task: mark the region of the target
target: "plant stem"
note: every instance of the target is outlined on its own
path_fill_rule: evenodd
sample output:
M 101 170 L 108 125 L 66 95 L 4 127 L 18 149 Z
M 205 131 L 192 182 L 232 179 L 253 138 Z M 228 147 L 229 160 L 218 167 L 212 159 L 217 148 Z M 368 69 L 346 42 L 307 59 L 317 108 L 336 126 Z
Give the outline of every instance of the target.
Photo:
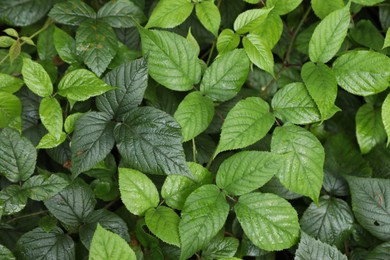
M 197 161 L 196 158 L 197 154 L 196 143 L 195 144 L 195 140 L 193 137 L 192 142 L 192 148 L 193 156 L 193 160 L 196 164 Z
M 17 220 L 29 217 L 38 215 L 45 214 L 49 212 L 48 210 L 43 210 L 41 211 L 40 211 L 24 215 L 17 217 L 14 218 L 7 221 L 6 223 L 8 224 L 13 222 Z

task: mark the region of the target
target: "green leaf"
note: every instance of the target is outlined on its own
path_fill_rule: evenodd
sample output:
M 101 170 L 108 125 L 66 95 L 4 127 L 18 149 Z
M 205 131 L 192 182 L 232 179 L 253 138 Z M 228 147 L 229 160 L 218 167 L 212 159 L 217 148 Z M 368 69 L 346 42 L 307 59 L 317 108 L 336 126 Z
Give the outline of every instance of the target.
M 298 216 L 295 210 L 289 202 L 271 193 L 263 193 L 255 192 L 241 196 L 234 208 L 239 222 L 244 232 L 254 245 L 264 250 L 271 251 L 282 250 L 290 247 L 297 243 L 299 236 L 300 229 L 298 220 Z
M 141 104 L 147 86 L 148 76 L 147 59 L 142 58 L 140 59 L 125 63 L 119 66 L 108 73 L 106 75 L 103 79 L 106 83 L 117 88 L 97 97 L 96 102 L 97 108 L 101 111 L 106 112 L 117 118 L 121 117 L 131 109 L 136 107 Z
M 222 126 L 220 141 L 215 153 L 215 155 L 223 151 L 237 149 L 246 147 L 258 141 L 266 135 L 274 123 L 275 119 L 271 112 L 268 103 L 257 97 L 250 97 L 243 100 L 240 100 L 229 112 L 226 117 Z
M 120 237 L 120 236 L 105 229 L 98 224 L 92 240 L 89 256 L 88 260 L 98 260 L 102 259 L 119 260 L 135 260 L 137 259 L 136 255 L 124 239 Z
M 27 202 L 27 196 L 26 194 L 19 185 L 11 185 L 4 188 L 3 187 L 1 191 L 0 189 L 0 202 L 2 209 L 2 215 L 11 215 L 21 211 L 26 206 Z
M 194 85 L 200 81 L 201 73 L 201 67 L 197 57 L 198 53 L 196 48 L 189 43 L 187 39 L 175 33 L 164 31 L 150 30 L 140 29 L 143 53 L 148 53 L 148 59 L 149 73 L 152 78 L 162 85 L 170 89 L 178 91 L 187 91 L 192 89 Z M 171 19 L 172 15 L 167 16 Z
M 384 48 L 382 49 L 386 48 L 390 46 L 390 28 L 388 28 L 388 31 L 387 29 L 385 40 L 382 48 Z
M 77 63 L 81 59 L 77 56 L 76 49 L 76 43 L 74 39 L 68 34 L 64 31 L 60 29 L 56 26 L 53 35 L 53 40 L 55 48 L 58 53 L 58 54 L 62 60 L 70 64 Z
M 303 128 L 293 125 L 287 125 L 282 127 L 277 127 L 274 131 L 271 144 L 271 152 L 281 154 L 285 154 L 286 156 L 281 168 L 276 174 L 276 175 L 284 186 L 293 192 L 310 197 L 317 205 L 322 184 L 324 172 L 323 168 L 325 156 L 324 150 L 321 144 L 313 134 Z
M 316 104 L 310 95 L 304 84 L 299 82 L 291 83 L 285 86 L 277 92 L 274 96 L 272 100 L 272 106 L 274 115 L 284 121 L 296 124 L 308 124 L 320 121 L 321 117 Z
M 192 92 L 185 97 L 179 105 L 174 115 L 174 117 L 180 125 L 182 129 L 183 142 L 185 142 L 192 139 L 204 131 L 208 127 L 212 120 L 214 116 L 214 105 L 212 100 L 206 96 L 197 91 L 196 92 Z
M 269 49 L 272 49 L 278 42 L 281 38 L 283 30 L 283 22 L 279 15 L 278 15 L 273 12 L 269 13 L 266 19 L 262 24 L 263 25 L 257 28 L 253 32 L 253 34 L 260 35 L 263 40 L 266 39 L 265 43 L 267 44 Z
M 122 201 L 128 210 L 133 214 L 143 216 L 146 212 L 149 209 L 157 207 L 159 203 L 159 195 L 155 185 L 147 176 L 140 172 L 136 170 L 124 168 L 119 168 L 119 187 Z
M 171 28 L 175 27 L 183 23 L 190 15 L 193 9 L 193 5 L 190 0 L 161 0 L 154 9 L 145 27 L 146 28 L 154 27 Z
M 367 153 L 378 144 L 384 142 L 386 139 L 386 132 L 382 121 L 381 112 L 380 108 L 375 108 L 372 104 L 366 103 L 357 110 L 356 117 L 356 133 L 357 139 L 360 149 L 363 154 Z
M 68 227 L 72 228 L 76 228 L 80 225 L 86 220 L 88 216 L 94 209 L 96 202 L 93 192 L 89 186 L 83 181 L 77 179 L 63 190 L 44 202 L 45 205 L 52 215 L 53 215 L 60 221 Z
M 187 259 L 199 250 L 206 246 L 224 225 L 229 212 L 229 204 L 226 202 L 224 194 L 220 192 L 219 188 L 214 185 L 203 185 L 190 194 L 186 201 L 183 209 L 181 213 L 181 219 L 179 225 L 179 231 L 181 242 L 181 254 L 180 259 Z
M 333 64 L 333 69 L 335 73 L 338 84 L 344 89 L 349 92 L 356 95 L 366 96 L 378 93 L 384 91 L 389 86 L 390 72 L 390 58 L 383 54 L 371 51 L 355 50 L 346 53 L 338 58 Z
M 4 92 L 0 91 L 0 128 L 4 128 L 10 126 L 11 124 L 15 119 L 16 118 L 21 116 L 22 112 L 22 106 L 20 101 L 19 98 L 12 94 L 7 92 Z
M 252 63 L 261 69 L 265 70 L 272 75 L 274 75 L 274 62 L 273 55 L 266 40 L 264 40 L 263 36 L 258 35 L 254 34 L 248 34 L 243 39 L 243 44 L 245 51 Z
M 55 27 L 54 25 L 50 25 L 49 27 L 39 34 L 36 47 L 37 47 L 38 55 L 40 60 L 45 61 L 52 61 L 57 54 L 53 41 L 53 38 Z M 25 43 L 30 45 L 35 46 L 35 45 L 33 41 L 30 37 L 25 37 L 21 38 Z
M 214 3 L 213 1 L 200 1 L 202 2 L 198 2 L 195 6 L 196 14 L 199 20 L 205 28 L 216 36 L 217 36 L 221 21 L 221 15 L 218 8 Z
M 39 96 L 43 97 L 47 97 L 51 95 L 53 91 L 53 86 L 50 78 L 48 74 L 43 67 L 39 63 L 35 62 L 28 58 L 23 58 L 23 64 L 22 73 L 24 81 L 28 88 L 33 92 Z
M 316 63 L 308 62 L 303 65 L 301 72 L 301 76 L 303 80 L 310 95 L 316 104 L 319 111 L 321 115 L 321 120 L 325 120 L 335 105 L 334 105 L 337 95 L 337 83 L 335 75 L 333 71 L 323 63 Z
M 382 120 L 385 131 L 387 135 L 387 145 L 389 145 L 390 143 L 390 94 L 388 94 L 382 105 L 381 112 Z
M 313 203 L 306 209 L 300 220 L 302 230 L 312 237 L 320 239 L 321 241 L 331 245 L 341 246 L 349 233 L 352 230 L 354 222 L 352 211 L 347 203 L 341 199 L 324 196 L 320 198 L 318 206 Z
M 145 221 L 148 228 L 151 232 L 164 242 L 170 244 L 180 247 L 179 228 L 178 230 L 180 218 L 174 210 L 170 208 L 162 206 L 158 206 L 160 207 L 150 209 L 146 211 L 145 216 Z
M 196 189 L 202 185 L 211 183 L 212 177 L 213 177 L 207 169 L 200 165 L 193 162 L 187 162 L 193 176 L 193 179 L 180 175 L 170 175 L 166 178 L 161 190 L 161 195 L 167 205 L 175 209 L 181 210 L 183 208 L 186 198 Z
M 5 246 L 0 244 L 0 258 L 10 260 L 16 260 L 16 259 L 13 255 L 11 251 L 6 247 Z
M 11 65 L 20 55 L 21 53 L 21 42 L 18 40 L 16 40 L 11 46 L 9 49 L 9 55 Z
M 107 2 L 104 6 L 100 8 L 97 14 L 97 18 L 105 22 L 111 26 L 115 28 L 126 28 L 135 26 L 134 20 L 140 23 L 145 20 L 145 16 L 143 13 L 142 9 L 138 6 L 132 1 L 126 0 L 119 0 Z
M 49 232 L 44 231 L 42 228 L 36 228 L 22 235 L 18 241 L 16 245 L 16 250 L 18 259 L 24 260 L 31 259 L 42 259 L 43 255 L 47 259 L 57 259 L 70 260 L 75 259 L 75 245 L 72 239 L 68 235 L 64 234 L 62 230 L 58 226 L 55 229 Z
M 3 32 L 10 36 L 14 37 L 15 38 L 19 38 L 19 34 L 15 29 L 11 28 L 6 28 L 8 29 L 3 30 Z
M 240 244 L 238 239 L 233 237 L 225 237 L 217 235 L 217 236 L 213 238 L 210 242 L 208 246 L 202 250 L 202 257 L 207 260 L 212 259 L 223 259 L 228 260 L 226 259 L 234 260 L 232 257 L 235 255 Z
M 74 130 L 76 121 L 84 115 L 84 113 L 80 113 L 78 112 L 73 114 L 72 114 L 67 117 L 64 123 L 64 128 L 67 134 L 69 134 L 73 132 Z
M 97 96 L 106 92 L 113 89 L 113 88 L 100 79 L 93 73 L 85 69 L 77 69 L 65 75 L 61 80 L 58 85 L 58 94 L 67 98 L 73 101 L 84 101 L 90 98 L 90 97 Z
M 236 154 L 223 161 L 218 170 L 216 178 L 216 182 L 217 186 L 232 195 L 243 195 L 261 187 L 272 178 L 279 167 L 278 165 L 283 157 L 279 155 L 267 152 L 253 151 L 244 151 Z
M 113 134 L 115 125 L 112 121 L 112 116 L 104 112 L 88 112 L 78 119 L 76 123 L 71 145 L 72 157 L 72 171 L 76 177 L 79 173 L 84 172 L 90 169 L 105 158 L 110 152 L 114 146 L 115 140 Z
M 83 21 L 92 19 L 96 18 L 96 12 L 89 6 L 81 0 L 71 0 L 62 2 L 55 5 L 51 10 L 48 15 L 57 22 L 69 25 L 80 25 Z
M 384 1 L 385 0 L 353 0 L 351 1 L 360 5 L 367 6 L 371 6 L 375 5 Z
M 123 118 L 123 122 L 117 124 L 114 132 L 114 136 L 117 143 L 117 147 L 122 157 L 130 167 L 134 168 L 146 173 L 159 174 L 175 174 L 192 176 L 185 162 L 185 158 L 181 140 L 180 126 L 169 114 L 151 107 L 141 107 L 130 110 Z
M 324 259 L 341 260 L 345 260 L 349 259 L 334 247 L 322 242 L 315 239 L 303 232 L 301 232 L 301 239 L 296 253 L 295 260 L 309 260 Z
M 20 79 L 7 74 L 1 73 L 0 74 L 0 82 L 2 83 L 0 86 L 0 92 L 4 92 L 11 93 L 11 94 L 16 92 L 23 86 L 24 82 Z M 2 120 L 0 120 L 0 121 L 4 121 Z
M 345 5 L 343 0 L 324 1 L 322 0 L 311 0 L 311 6 L 314 12 L 320 19 L 324 19 L 326 16 L 335 11 L 344 7 Z
M 39 149 L 47 149 L 56 147 L 65 141 L 66 137 L 66 134 L 63 132 L 61 132 L 59 138 L 58 138 L 50 133 L 47 134 L 42 137 L 39 143 L 36 148 Z
M 384 38 L 382 34 L 373 23 L 369 20 L 360 20 L 354 27 L 354 28 L 350 30 L 349 35 L 352 39 L 354 41 L 361 45 L 368 47 L 370 49 L 381 52 L 384 42 Z
M 29 198 L 37 201 L 41 201 L 46 200 L 52 197 L 58 193 L 62 190 L 70 183 L 65 179 L 59 175 L 53 174 L 49 176 L 39 175 L 33 176 L 26 181 L 22 187 L 27 193 Z
M 350 4 L 347 5 L 341 9 L 335 11 L 326 16 L 315 29 L 309 43 L 309 56 L 311 61 L 316 62 L 321 62 L 325 63 L 333 58 L 340 48 L 347 34 L 348 29 L 350 21 L 350 15 L 349 11 L 350 7 Z
M 244 50 L 242 49 L 237 49 L 232 51 L 225 53 L 215 60 L 211 66 L 206 69 L 200 87 L 200 91 L 216 101 L 226 101 L 231 99 L 236 96 L 241 89 L 242 85 L 244 84 L 249 72 L 249 67 L 250 63 Z
M 259 9 L 253 9 L 245 11 L 238 15 L 234 22 L 233 26 L 235 31 L 239 34 L 244 34 L 249 32 L 249 33 L 261 26 L 267 17 L 267 16 L 272 9 L 273 8 L 263 8 Z
M 240 36 L 230 29 L 224 29 L 219 35 L 217 39 L 216 47 L 219 54 L 222 54 L 233 50 L 236 49 L 240 42 Z
M 101 76 L 117 53 L 118 42 L 114 31 L 111 26 L 104 22 L 99 20 L 86 20 L 85 22 L 81 23 L 79 27 L 76 32 L 76 42 L 77 50 L 84 62 L 96 75 Z
M 8 128 L 6 128 L 1 131 L 0 136 L 0 173 L 6 177 L 9 181 L 14 182 L 24 181 L 28 179 L 34 172 L 35 167 L 37 158 L 37 153 L 35 148 L 31 142 L 26 138 L 21 136 L 16 130 L 12 130 Z
M 62 133 L 63 121 L 62 111 L 61 107 L 59 103 L 55 98 L 46 97 L 41 100 L 39 107 L 39 115 L 42 123 L 51 135 L 53 135 L 56 139 L 60 139 Z
M 379 260 L 386 259 L 390 257 L 390 242 L 385 242 L 375 247 L 369 254 L 366 259 L 367 260 Z
M 389 240 L 390 236 L 390 221 L 389 223 L 390 215 L 389 205 L 390 195 L 390 180 L 388 179 L 367 178 L 353 177 L 348 177 L 347 180 L 350 188 L 352 199 L 352 208 L 357 221 L 374 236 L 384 241 Z
M 0 36 L 0 47 L 3 48 L 7 48 L 11 46 L 12 46 L 12 45 L 16 40 L 8 36 Z
M 291 12 L 299 6 L 302 2 L 302 0 L 269 0 L 266 2 L 266 6 L 270 8 L 273 8 L 273 12 L 274 12 L 279 15 L 284 15 Z

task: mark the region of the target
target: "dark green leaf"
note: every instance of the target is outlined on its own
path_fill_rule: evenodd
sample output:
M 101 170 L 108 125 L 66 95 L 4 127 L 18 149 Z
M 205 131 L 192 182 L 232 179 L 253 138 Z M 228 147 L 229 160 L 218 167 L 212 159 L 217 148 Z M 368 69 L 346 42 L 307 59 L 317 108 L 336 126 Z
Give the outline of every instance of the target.
M 53 34 L 53 39 L 55 48 L 62 60 L 66 62 L 72 64 L 72 63 L 76 63 L 81 59 L 77 56 L 76 49 L 76 43 L 74 39 L 68 34 L 64 31 L 56 27 Z
M 13 255 L 11 251 L 6 247 L 0 244 L 0 257 L 1 259 L 14 260 L 16 259 Z
M 390 257 L 390 242 L 385 242 L 375 247 L 368 255 L 366 259 L 367 260 L 381 260 L 386 259 Z
M 134 20 L 140 23 L 145 20 L 145 16 L 141 8 L 131 1 L 125 0 L 117 0 L 115 1 L 111 1 L 107 3 L 101 8 L 99 10 L 97 14 L 97 18 L 105 22 L 111 26 L 117 28 L 123 28 L 135 26 Z
M 10 185 L 0 191 L 0 203 L 2 210 L 2 215 L 10 215 L 16 213 L 20 211 L 26 206 L 27 202 L 27 194 L 23 191 L 21 187 L 17 185 Z
M 53 41 L 53 38 L 55 27 L 56 26 L 52 25 L 47 28 L 47 29 L 40 33 L 37 42 L 37 47 L 38 55 L 40 60 L 49 60 L 51 61 L 57 54 Z M 24 38 L 25 41 L 31 45 L 35 45 L 34 44 L 30 38 Z
M 233 256 L 236 254 L 239 244 L 240 244 L 238 239 L 233 237 L 225 237 L 217 235 L 214 239 L 210 241 L 209 245 L 203 250 L 202 251 L 202 257 L 206 260 L 217 259 L 234 260 Z
M 81 0 L 70 0 L 60 3 L 56 4 L 51 10 L 48 15 L 57 22 L 70 25 L 80 25 L 83 21 L 88 20 L 96 18 L 96 12 L 89 6 Z
M 381 52 L 384 42 L 384 38 L 382 34 L 370 20 L 360 20 L 354 27 L 350 32 L 350 35 L 353 40 L 361 45 L 365 46 L 373 50 Z
M 59 175 L 53 174 L 49 176 L 39 175 L 32 176 L 24 183 L 22 187 L 27 193 L 28 197 L 34 200 L 41 201 L 46 200 L 50 198 L 58 193 L 62 190 L 70 183 L 65 179 Z

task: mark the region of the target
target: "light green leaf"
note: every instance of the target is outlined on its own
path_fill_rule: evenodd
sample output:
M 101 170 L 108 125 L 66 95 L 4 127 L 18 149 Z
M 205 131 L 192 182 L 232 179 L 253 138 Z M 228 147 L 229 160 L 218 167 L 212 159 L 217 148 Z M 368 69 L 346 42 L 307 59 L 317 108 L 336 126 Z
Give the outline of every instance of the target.
M 55 227 L 53 231 L 47 232 L 39 227 L 22 235 L 17 242 L 16 246 L 17 258 L 22 260 L 33 259 L 42 259 L 43 255 L 47 259 L 56 259 L 71 260 L 75 259 L 76 255 L 75 250 L 75 245 L 71 237 L 65 234 L 60 227 Z
M 242 86 L 246 81 L 249 70 L 250 63 L 248 57 L 243 49 L 237 49 L 220 55 L 205 72 L 200 87 L 200 91 L 216 101 L 226 101 L 233 98 L 240 90 Z
M 260 2 L 260 0 L 243 0 L 246 2 L 252 4 L 256 4 Z
M 23 86 L 24 82 L 20 79 L 7 74 L 1 73 L 0 74 L 0 82 L 2 83 L 0 86 L 0 92 L 4 92 L 11 93 L 11 94 L 16 92 Z
M 96 202 L 94 194 L 90 187 L 86 183 L 80 179 L 76 179 L 68 186 L 60 192 L 54 196 L 43 202 L 52 215 L 54 215 L 57 219 L 70 228 L 76 228 L 83 223 L 94 209 Z
M 7 48 L 13 45 L 16 40 L 8 36 L 0 36 L 0 47 L 3 48 Z
M 154 27 L 171 28 L 175 27 L 183 23 L 190 15 L 192 11 L 194 6 L 190 0 L 161 0 L 154 9 L 145 27 L 146 28 Z
M 303 232 L 301 232 L 301 239 L 296 253 L 295 260 L 313 260 L 322 259 L 343 260 L 347 260 L 348 258 L 340 252 L 337 248 L 322 242 L 315 239 Z
M 212 100 L 206 96 L 202 95 L 200 92 L 196 91 L 197 92 L 192 92 L 185 97 L 179 105 L 174 115 L 174 117 L 180 125 L 182 129 L 183 142 L 185 142 L 192 139 L 204 131 L 208 127 L 212 120 L 214 116 L 214 105 Z
M 216 36 L 217 36 L 221 21 L 221 15 L 218 8 L 214 3 L 214 1 L 201 1 L 195 5 L 196 15 L 197 16 L 199 20 L 205 28 Z
M 387 29 L 385 40 L 382 48 L 384 48 L 382 49 L 386 48 L 390 46 L 390 28 L 388 28 L 388 31 Z
M 145 16 L 143 13 L 142 9 L 138 6 L 132 1 L 126 0 L 117 0 L 108 2 L 102 7 L 98 10 L 97 18 L 105 22 L 111 26 L 115 28 L 126 28 L 135 26 L 134 20 L 139 23 L 141 23 L 145 20 Z
M 387 145 L 389 145 L 390 143 L 390 94 L 388 94 L 384 102 L 383 101 L 381 112 L 382 120 L 386 134 L 387 134 Z
M 62 132 L 63 120 L 62 111 L 61 107 L 59 103 L 55 98 L 46 97 L 41 100 L 39 107 L 39 115 L 42 123 L 51 135 L 54 136 L 57 140 L 60 139 Z
M 84 115 L 84 113 L 82 113 L 76 112 L 76 113 L 69 115 L 65 120 L 64 124 L 64 128 L 67 134 L 71 134 L 74 130 L 76 121 Z
M 353 177 L 348 177 L 347 179 L 351 193 L 352 199 L 352 208 L 357 221 L 367 230 L 373 235 L 380 239 L 385 241 L 390 239 L 390 210 L 389 206 L 390 196 L 390 180 L 388 179 L 367 178 Z
M 267 7 L 272 8 L 273 8 L 273 12 L 274 12 L 279 15 L 284 15 L 291 12 L 296 8 L 302 3 L 302 0 L 267 0 L 266 5 Z
M 89 255 L 89 260 L 99 260 L 103 259 L 118 260 L 136 260 L 137 258 L 134 252 L 130 247 L 126 241 L 118 235 L 112 232 L 105 229 L 98 224 L 93 237 L 91 244 Z
M 10 93 L 0 91 L 0 128 L 4 128 L 10 126 L 11 124 L 15 119 L 16 118 L 21 116 L 22 112 L 22 105 L 18 97 Z
M 348 29 L 350 21 L 350 15 L 349 11 L 350 7 L 350 4 L 347 5 L 341 9 L 335 11 L 326 16 L 315 29 L 313 34 L 309 43 L 309 56 L 311 61 L 316 62 L 321 62 L 325 63 L 333 58 L 340 48 L 347 34 Z
M 71 0 L 62 2 L 55 5 L 51 10 L 48 15 L 57 22 L 69 25 L 80 25 L 83 21 L 96 18 L 96 12 L 87 4 L 82 1 L 78 0 Z
M 51 80 L 48 74 L 43 67 L 39 63 L 35 62 L 28 58 L 23 58 L 23 64 L 22 71 L 23 79 L 28 88 L 33 92 L 38 95 L 42 97 L 47 97 L 51 95 L 53 91 L 53 88 Z
M 265 43 L 267 44 L 269 49 L 272 49 L 277 44 L 280 39 L 282 35 L 283 29 L 283 22 L 279 15 L 278 15 L 273 12 L 269 13 L 266 19 L 260 27 L 256 28 L 253 32 L 253 34 L 260 35 L 263 40 L 266 39 Z
M 197 57 L 197 48 L 187 42 L 189 41 L 181 36 L 172 32 L 140 29 L 143 53 L 148 53 L 148 67 L 150 76 L 159 83 L 170 89 L 178 91 L 187 91 L 192 89 L 194 85 L 200 81 L 201 73 L 201 67 Z
M 371 6 L 375 5 L 384 1 L 385 0 L 353 0 L 351 1 L 360 5 L 367 6 Z
M 72 167 L 73 177 L 77 176 L 80 173 L 90 169 L 105 158 L 113 148 L 115 141 L 113 134 L 115 125 L 112 121 L 112 116 L 104 112 L 89 112 L 84 114 L 81 118 L 77 120 L 72 140 L 71 150 L 72 152 Z
M 203 185 L 190 194 L 186 201 L 183 209 L 181 213 L 181 219 L 179 225 L 179 231 L 181 242 L 181 252 L 180 259 L 183 260 L 188 258 L 208 244 L 210 241 L 224 225 L 229 212 L 229 204 L 226 202 L 224 194 L 220 191 L 218 187 L 214 185 Z
M 321 190 L 324 172 L 323 168 L 325 157 L 324 149 L 318 139 L 310 132 L 300 127 L 293 125 L 288 125 L 281 127 L 277 127 L 273 133 L 271 145 L 271 152 L 287 155 L 280 169 L 276 174 L 276 175 L 284 186 L 293 192 L 310 197 L 317 205 L 319 195 Z
M 26 206 L 27 202 L 27 195 L 22 189 L 19 185 L 11 185 L 4 188 L 3 187 L 1 191 L 0 189 L 0 202 L 2 209 L 2 215 L 11 215 L 21 211 Z
M 123 121 L 117 124 L 114 131 L 114 135 L 117 145 L 116 145 L 124 161 L 131 167 L 146 173 L 157 174 L 177 174 L 191 177 L 191 174 L 185 162 L 185 157 L 183 147 L 181 141 L 181 134 L 179 125 L 172 116 L 160 110 L 150 107 L 141 107 L 133 109 L 123 117 Z
M 239 45 L 240 41 L 240 36 L 230 29 L 224 29 L 219 35 L 217 39 L 216 47 L 218 52 L 221 54 L 234 50 Z
M 266 40 L 262 36 L 254 34 L 248 34 L 243 39 L 243 44 L 245 51 L 252 63 L 253 63 L 258 67 L 266 71 L 274 76 L 274 62 L 273 55 Z
M 297 213 L 290 203 L 274 194 L 254 192 L 241 196 L 234 208 L 239 222 L 245 233 L 253 244 L 261 249 L 268 251 L 273 251 L 287 249 L 297 243 L 299 236 L 300 228 Z
M 158 206 L 160 207 L 150 209 L 146 211 L 145 216 L 145 221 L 148 228 L 151 232 L 164 242 L 170 244 L 180 247 L 179 226 L 180 217 L 177 214 L 173 209 L 163 206 Z
M 70 183 L 65 179 L 59 175 L 53 174 L 49 176 L 39 175 L 33 176 L 26 181 L 22 187 L 27 193 L 29 198 L 37 201 L 41 201 L 46 200 L 50 198 L 58 193 L 62 190 Z
M 356 95 L 366 96 L 378 93 L 383 91 L 388 87 L 390 78 L 390 58 L 383 54 L 371 51 L 360 50 L 355 50 L 346 53 L 338 58 L 333 64 L 333 69 L 335 73 L 338 84 L 344 89 L 349 92 Z
M 77 56 L 76 49 L 76 43 L 74 39 L 68 34 L 64 31 L 60 29 L 56 26 L 54 32 L 53 36 L 53 40 L 55 48 L 59 55 L 62 60 L 70 64 L 76 63 L 81 59 Z
M 62 132 L 60 133 L 60 137 L 58 138 L 50 133 L 48 133 L 42 137 L 36 148 L 39 149 L 47 149 L 56 147 L 65 141 L 66 137 L 66 133 Z
M 306 209 L 300 220 L 302 230 L 309 235 L 319 239 L 323 242 L 332 245 L 341 246 L 351 230 L 352 230 L 354 222 L 352 211 L 347 203 L 343 200 L 337 198 L 333 198 L 328 196 L 325 196 L 320 198 L 318 206 L 313 203 Z
M 310 95 L 316 104 L 319 111 L 321 115 L 321 120 L 325 120 L 325 119 L 329 114 L 334 106 L 335 101 L 337 96 L 337 83 L 335 75 L 333 71 L 328 67 L 324 64 L 320 62 L 316 64 L 311 62 L 308 62 L 303 65 L 301 72 L 301 76 Z
M 320 19 L 324 19 L 327 15 L 335 11 L 344 7 L 345 5 L 343 0 L 334 0 L 330 1 L 318 0 L 311 0 L 311 6 L 314 12 Z
M 16 259 L 13 255 L 11 251 L 6 247 L 0 244 L 0 258 L 3 259 L 12 260 L 16 260 Z
M 357 110 L 356 117 L 356 133 L 357 139 L 360 149 L 363 154 L 367 153 L 378 144 L 384 142 L 386 139 L 386 133 L 382 119 L 381 112 L 380 108 L 375 108 L 372 104 L 366 103 Z
M 159 202 L 159 195 L 155 185 L 147 176 L 140 172 L 136 170 L 124 168 L 119 168 L 119 187 L 122 201 L 128 210 L 133 214 L 143 216 L 148 209 L 154 208 L 158 206 Z
M 85 69 L 77 69 L 65 75 L 61 80 L 58 85 L 58 93 L 63 96 L 74 101 L 83 101 L 95 96 L 105 93 L 113 88 L 100 79 L 93 73 Z
M 229 112 L 226 117 L 222 126 L 220 141 L 215 153 L 215 155 L 223 151 L 237 149 L 246 147 L 258 141 L 266 135 L 274 123 L 275 119 L 271 112 L 268 103 L 257 97 L 250 97 L 243 100 L 240 100 Z
M 235 31 L 239 34 L 244 34 L 249 32 L 249 33 L 261 26 L 263 22 L 264 22 L 272 8 L 262 8 L 260 9 L 252 9 L 245 11 L 238 15 L 234 22 L 233 26 Z
M 274 96 L 272 100 L 272 106 L 274 115 L 284 121 L 296 124 L 308 124 L 320 121 L 321 117 L 317 107 L 314 101 L 303 83 L 295 82 L 297 83 L 291 83 L 285 86 L 277 92 Z
M 1 175 L 5 176 L 9 181 L 14 182 L 24 181 L 28 179 L 34 172 L 37 157 L 37 153 L 35 148 L 31 142 L 26 138 L 22 136 L 15 130 L 6 128 L 1 131 L 0 136 L 0 171 Z
M 278 170 L 281 161 L 284 157 L 277 154 L 273 154 L 268 152 L 252 151 L 244 151 L 236 154 L 223 161 L 218 170 L 216 178 L 216 182 L 217 186 L 232 195 L 243 195 L 261 187 L 271 179 Z
M 200 52 L 200 48 L 199 44 L 196 39 L 191 32 L 191 26 L 188 30 L 187 36 L 186 38 L 189 44 L 192 45 L 193 48 L 197 50 L 196 51 L 197 55 L 195 56 L 199 56 Z

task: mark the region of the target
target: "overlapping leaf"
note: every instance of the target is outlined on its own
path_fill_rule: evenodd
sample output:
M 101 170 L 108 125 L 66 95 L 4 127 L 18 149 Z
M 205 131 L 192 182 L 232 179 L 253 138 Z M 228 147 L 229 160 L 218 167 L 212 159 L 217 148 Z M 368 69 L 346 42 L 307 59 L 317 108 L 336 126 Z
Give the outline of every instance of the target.
M 140 23 L 145 20 L 145 16 L 143 13 L 142 9 L 138 6 L 132 1 L 124 0 L 119 0 L 115 1 L 111 1 L 107 3 L 98 10 L 97 14 L 97 18 L 105 22 L 111 26 L 117 28 L 125 28 L 135 26 L 134 20 Z
M 192 11 L 194 6 L 190 0 L 161 0 L 154 9 L 147 23 L 146 28 L 154 27 L 171 28 L 175 27 L 179 25 L 185 21 L 190 15 Z
M 245 11 L 238 15 L 234 22 L 234 30 L 239 34 L 244 34 L 252 31 L 256 29 L 264 22 L 267 16 L 272 9 L 273 8 L 263 8 L 259 9 L 253 9 Z
M 23 184 L 22 188 L 26 191 L 28 195 L 31 199 L 39 201 L 46 200 L 50 198 L 58 193 L 62 190 L 69 184 L 68 180 L 67 180 L 60 176 L 55 174 L 48 177 L 43 175 L 35 175 L 30 178 Z
M 240 36 L 230 29 L 224 29 L 219 35 L 217 40 L 216 47 L 219 53 L 222 54 L 233 50 L 239 45 L 240 41 Z
M 162 206 L 155 208 L 157 209 L 152 208 L 146 211 L 145 217 L 145 221 L 147 226 L 151 232 L 159 238 L 166 243 L 174 245 L 180 247 L 179 228 L 178 230 L 180 218 L 174 210 L 170 208 Z
M 92 8 L 82 1 L 78 0 L 71 0 L 60 3 L 56 4 L 51 10 L 48 15 L 53 19 L 58 22 L 65 24 L 72 25 L 80 25 L 83 21 L 91 19 L 96 18 L 96 13 Z
M 251 62 L 261 69 L 265 70 L 272 75 L 274 75 L 274 62 L 273 55 L 269 46 L 267 42 L 264 37 L 256 34 L 248 34 L 243 39 L 243 45 L 246 52 Z
M 302 0 L 268 0 L 266 4 L 267 4 L 267 7 L 273 8 L 273 12 L 274 12 L 279 15 L 284 15 L 292 11 L 299 6 L 302 2 Z
M 10 93 L 6 92 L 1 92 L 0 90 L 0 128 L 3 128 L 8 126 L 17 118 L 21 116 L 22 112 L 22 106 L 20 100 L 14 95 Z
M 218 32 L 221 21 L 221 15 L 218 8 L 214 3 L 213 1 L 201 1 L 195 5 L 196 15 L 204 27 L 208 30 L 215 35 L 218 35 Z
M 33 92 L 38 95 L 42 97 L 47 97 L 52 94 L 53 88 L 51 80 L 48 74 L 42 66 L 38 63 L 27 58 L 23 58 L 23 66 L 22 71 L 23 79 L 28 88 Z

